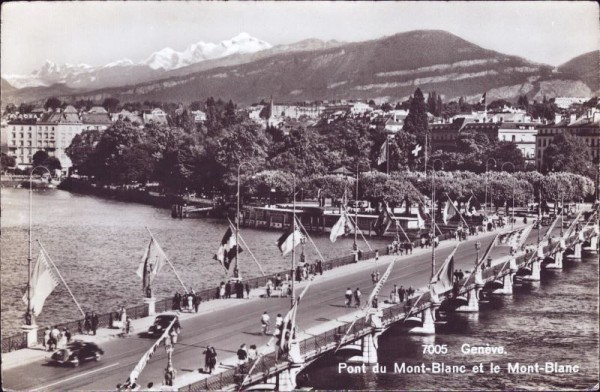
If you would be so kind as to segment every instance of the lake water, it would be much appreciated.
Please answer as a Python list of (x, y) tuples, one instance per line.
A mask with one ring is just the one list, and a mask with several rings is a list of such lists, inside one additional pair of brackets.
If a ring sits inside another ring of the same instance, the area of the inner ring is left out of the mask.
[[(215, 287), (224, 279), (224, 269), (212, 259), (228, 226), (222, 220), (200, 219), (172, 220), (169, 210), (75, 194), (59, 190), (40, 190), (33, 193), (33, 224), (32, 237), (34, 242), (32, 256), (35, 263), (39, 248), (35, 240), (40, 240), (57, 266), (84, 310), (103, 313), (117, 309), (120, 304), (131, 306), (143, 303), (141, 280), (135, 273), (141, 260), (150, 237), (145, 227), (151, 230), (187, 286), (197, 290)], [(27, 276), (27, 239), (29, 195), (25, 189), (2, 188), (1, 192), (2, 212), (2, 230), (0, 238), (1, 272), (2, 337), (19, 332), (26, 306), (21, 299), (26, 288)], [(282, 257), (275, 243), (282, 232), (246, 229), (240, 232), (267, 274), (281, 271), (291, 265), (291, 256)], [(48, 299), (38, 320), (41, 325), (78, 319), (82, 317), (64, 286), (58, 286)], [(313, 236), (314, 241), (326, 259), (349, 254), (353, 241), (349, 238), (341, 238), (332, 244), (327, 235)], [(153, 283), (153, 293), (158, 298), (170, 297), (177, 290), (184, 290), (167, 265)], [(243, 277), (261, 276), (260, 271), (248, 252), (240, 253), (240, 268)], [(318, 255), (309, 242), (305, 248), (308, 261), (314, 261)], [(372, 247), (381, 247), (388, 242), (374, 239), (370, 241)]]

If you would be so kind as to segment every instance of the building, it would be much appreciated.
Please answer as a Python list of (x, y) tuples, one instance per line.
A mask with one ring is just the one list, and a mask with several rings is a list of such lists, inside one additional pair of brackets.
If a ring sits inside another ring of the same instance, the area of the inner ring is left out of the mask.
[(168, 125), (167, 115), (162, 109), (158, 108), (154, 108), (148, 113), (143, 113), (143, 118), (144, 124), (148, 124), (151, 123), (159, 125)]
[(557, 97), (553, 100), (556, 105), (556, 106), (562, 109), (568, 109), (571, 105), (576, 104), (581, 104), (588, 101), (589, 99), (590, 98), (576, 97)]
[(191, 113), (194, 119), (194, 123), (199, 124), (197, 123), (202, 123), (206, 121), (207, 117), (206, 113), (200, 110), (195, 110), (197, 111), (191, 111)]
[(110, 126), (112, 125), (112, 121), (111, 117), (104, 107), (96, 106), (90, 109), (89, 111), (82, 113), (81, 118), (84, 125), (83, 130), (90, 130), (94, 129), (100, 131), (106, 130)]
[(546, 125), (540, 126), (536, 139), (536, 169), (541, 170), (543, 166), (544, 153), (545, 149), (549, 146), (557, 135), (567, 133), (578, 138), (581, 138), (591, 150), (592, 157), (595, 161), (600, 158), (600, 112), (596, 109), (591, 109), (577, 120), (574, 114), (564, 118), (561, 121), (551, 125)]
[(121, 110), (121, 111), (117, 113), (113, 113), (111, 116), (111, 120), (113, 123), (119, 120), (126, 121), (128, 121), (134, 125), (139, 125), (137, 126), (143, 127), (143, 120), (140, 116), (138, 112), (131, 112), (124, 109)]
[(535, 164), (536, 146), (536, 138), (538, 131), (538, 127), (542, 124), (538, 123), (524, 123), (505, 122), (499, 123), (498, 134), (498, 140), (516, 143), (517, 147), (521, 152), (527, 163)]

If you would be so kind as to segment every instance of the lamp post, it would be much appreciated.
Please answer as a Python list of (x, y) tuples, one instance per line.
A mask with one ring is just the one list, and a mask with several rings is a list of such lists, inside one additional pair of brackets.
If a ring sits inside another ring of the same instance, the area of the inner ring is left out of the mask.
[(436, 247), (435, 238), (435, 226), (436, 228), (435, 219), (435, 212), (436, 208), (435, 201), (435, 178), (436, 180), (435, 165), (438, 160), (442, 166), (443, 171), (443, 162), (439, 159), (434, 159), (430, 167), (432, 171), (432, 210), (431, 217), (432, 215), (431, 240), (432, 251), (431, 268), (432, 268), (431, 275), (431, 279), (435, 274), (435, 251)]
[(475, 243), (476, 254), (475, 267), (474, 272), (475, 274), (476, 270), (479, 260), (479, 252), (481, 248), (481, 243), (479, 240)]
[(488, 183), (488, 164), (490, 160), (494, 162), (494, 167), (497, 165), (496, 160), (493, 158), (488, 158), (486, 161), (485, 180), (485, 191), (484, 210), (484, 215), (488, 216), (487, 215), (487, 201)]
[(32, 188), (33, 174), (36, 169), (42, 169), (46, 170), (51, 178), (51, 173), (49, 169), (44, 166), (36, 166), (30, 171), (29, 178), (29, 216), (28, 239), (28, 270), (27, 293), (27, 310), (25, 314), (25, 325), (35, 325), (34, 317), (31, 308), (31, 274), (32, 252)]
[(240, 211), (240, 173), (242, 165), (249, 165), (252, 169), (253, 173), (255, 168), (250, 162), (243, 162), (238, 165), (237, 176), (237, 198), (236, 221), (236, 248), (235, 257), (234, 274), (234, 278), (238, 279), (240, 278), (239, 273), (238, 264), (239, 242), (239, 233)]
[(292, 229), (292, 251), (291, 249), (292, 256), (292, 271), (291, 275), (292, 279), (291, 286), (291, 306), (293, 307), (295, 303), (295, 288), (294, 290), (296, 276), (295, 275), (296, 271), (295, 266), (295, 248), (296, 242), (295, 244), (296, 222), (295, 212), (296, 202), (295, 200), (296, 196), (296, 177), (294, 173), (291, 173), (293, 180), (293, 190), (292, 194), (293, 200), (293, 206)]
[[(358, 227), (358, 207), (359, 209), (358, 201), (358, 197), (359, 171), (360, 163), (357, 163), (356, 172), (355, 196), (355, 219), (354, 221), (355, 225), (354, 236), (353, 251), (358, 251), (357, 239)], [(371, 167), (369, 162), (365, 162), (369, 167), (369, 171), (371, 171)]]
[[(515, 228), (514, 227), (514, 211), (515, 207), (514, 202), (514, 195), (516, 183), (516, 179), (513, 174), (513, 180), (512, 195), (512, 204), (511, 223), (511, 229)], [(513, 170), (513, 173), (515, 172), (515, 167), (513, 163), (509, 162), (504, 162), (501, 167), (501, 171), (503, 171), (506, 164), (511, 165)]]

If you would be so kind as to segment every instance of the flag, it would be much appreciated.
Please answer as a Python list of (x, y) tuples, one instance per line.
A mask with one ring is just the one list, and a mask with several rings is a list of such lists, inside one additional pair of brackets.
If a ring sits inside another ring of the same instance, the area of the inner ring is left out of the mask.
[(417, 144), (413, 150), (411, 150), (412, 155), (416, 158), (420, 155), (420, 153), (423, 149), (421, 145), (419, 144)]
[[(151, 346), (149, 350), (145, 352), (136, 365), (125, 383), (122, 387), (125, 388), (130, 387), (135, 384), (140, 374), (143, 370), (162, 342), (170, 338), (169, 333), (176, 320), (175, 318), (170, 324), (164, 331), (160, 338)], [(165, 341), (165, 345), (167, 344)]]
[(354, 231), (355, 229), (353, 224), (350, 220), (346, 213), (347, 212), (342, 212), (342, 214), (336, 223), (331, 229), (330, 238), (331, 242), (335, 242), (338, 236), (342, 236), (347, 235)]
[(480, 203), (471, 190), (472, 196), (469, 200), (470, 200), (470, 202), (469, 207), (468, 207), (472, 214), (482, 209), (482, 207)]
[(519, 249), (526, 240), (533, 228), (533, 224), (505, 233), (498, 234), (496, 241), (496, 245), (500, 245), (509, 246), (514, 249)]
[(444, 263), (437, 273), (432, 278), (430, 288), (432, 294), (437, 295), (441, 294), (453, 288), (454, 261), (454, 255), (459, 245), (456, 245), (452, 252), (446, 259)]
[(455, 205), (454, 204), (449, 198), (446, 203), (442, 212), (443, 223), (447, 225), (449, 220), (457, 214), (458, 212)]
[[(41, 312), (46, 299), (59, 284), (59, 280), (48, 263), (42, 251), (40, 251), (37, 261), (31, 273), (30, 287), (31, 295), (31, 309), (35, 316), (38, 316)], [(27, 304), (28, 302), (28, 294), (26, 291), (22, 300)]]
[(386, 140), (381, 147), (380, 150), (377, 162), (377, 165), (381, 165), (383, 163), (387, 161), (388, 151), (388, 141)]
[(425, 215), (422, 209), (421, 205), (419, 205), (418, 208), (417, 212), (417, 216), (418, 228), (421, 229), (425, 228), (425, 221), (423, 217)]
[(237, 250), (237, 254), (242, 253), (243, 249), (237, 245), (236, 238), (230, 226), (227, 230), (223, 237), (220, 245), (213, 259), (218, 261), (224, 267), (226, 271), (229, 271), (230, 264), (232, 259), (236, 257), (236, 248)]
[(374, 224), (374, 228), (377, 235), (381, 236), (387, 231), (393, 220), (393, 218), (388, 208), (388, 204), (384, 202), (382, 211), (377, 219)]
[(290, 226), (286, 232), (281, 235), (276, 244), (284, 256), (290, 252), (294, 248), (299, 244), (300, 244), (303, 237), (301, 231), (297, 228), (294, 229)]
[(143, 292), (146, 292), (150, 285), (162, 268), (166, 262), (167, 258), (160, 246), (152, 237), (151, 239), (136, 273), (142, 280), (143, 284)]
[(487, 92), (485, 92), (482, 96), (479, 102), (480, 104), (485, 105), (486, 103), (486, 96)]

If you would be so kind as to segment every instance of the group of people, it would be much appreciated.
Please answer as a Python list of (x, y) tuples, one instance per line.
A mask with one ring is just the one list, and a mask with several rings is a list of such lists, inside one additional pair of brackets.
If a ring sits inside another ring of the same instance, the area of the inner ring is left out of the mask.
[(84, 321), (83, 330), (84, 333), (89, 335), (91, 331), (91, 335), (96, 335), (96, 333), (98, 326), (99, 322), (98, 317), (95, 313), (96, 312), (91, 312), (91, 314), (87, 311), (85, 317)]
[(72, 335), (68, 327), (65, 327), (61, 332), (57, 326), (54, 326), (51, 328), (47, 326), (44, 332), (44, 336), (43, 345), (45, 349), (49, 351), (53, 351), (57, 349), (59, 345), (65, 345), (71, 342)]
[(405, 252), (408, 256), (408, 254), (412, 254), (413, 247), (413, 243), (409, 241), (401, 241), (397, 238), (391, 243), (393, 244), (388, 245), (387, 248), (388, 255), (403, 255)]
[(374, 270), (371, 274), (371, 278), (373, 285), (375, 285), (379, 282), (380, 278), (380, 273), (378, 270)]
[(202, 300), (201, 296), (191, 289), (187, 294), (180, 294), (177, 290), (173, 297), (172, 304), (172, 310), (184, 311), (185, 310), (191, 312), (195, 311), (197, 314), (198, 308)]
[[(234, 297), (240, 299), (249, 298), (250, 288), (248, 283), (245, 284), (240, 281), (230, 281), (224, 282), (222, 281), (217, 289), (216, 296), (217, 299), (228, 299)], [(246, 297), (244, 296), (244, 292), (246, 293)]]
[(295, 274), (295, 278), (298, 282), (309, 279), (310, 276), (316, 276), (317, 274), (321, 275), (323, 274), (322, 261), (317, 259), (314, 263), (310, 263), (302, 262), (296, 267)]
[(390, 294), (390, 303), (394, 304), (403, 303), (404, 303), (405, 299), (408, 300), (415, 292), (411, 285), (408, 289), (405, 289), (402, 284), (399, 289), (395, 283), (391, 293)]
[(453, 272), (455, 282), (459, 282), (464, 278), (465, 274), (462, 270), (462, 269), (457, 270), (459, 271), (454, 271), (454, 274)]
[(362, 294), (359, 288), (357, 288), (353, 291), (348, 287), (345, 293), (345, 306), (347, 307), (351, 307), (353, 306), (352, 302), (354, 298), (354, 307), (358, 308), (359, 307), (361, 306), (361, 300)]

